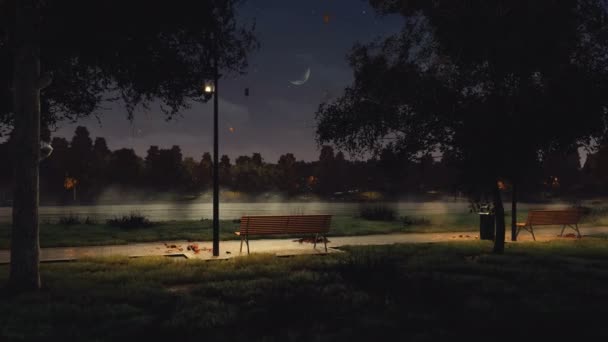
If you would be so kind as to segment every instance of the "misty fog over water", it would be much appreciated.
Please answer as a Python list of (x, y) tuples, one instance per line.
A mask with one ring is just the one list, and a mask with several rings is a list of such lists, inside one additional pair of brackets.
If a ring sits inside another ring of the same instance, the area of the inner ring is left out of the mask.
[[(53, 206), (40, 206), (40, 223), (55, 222), (61, 217), (71, 215), (76, 215), (83, 218), (90, 217), (98, 221), (133, 213), (141, 214), (154, 221), (199, 220), (203, 218), (212, 219), (212, 203), (172, 203), (143, 204), (107, 205)], [(357, 216), (360, 203), (344, 202), (257, 202), (239, 203), (229, 202), (220, 204), (220, 219), (235, 219), (245, 215), (296, 215), (329, 214), (337, 216)], [(452, 202), (434, 201), (432, 202), (390, 202), (381, 204), (393, 206), (397, 211), (399, 216), (409, 215), (416, 216), (451, 213), (469, 213), (469, 203), (464, 201)], [(520, 203), (517, 208), (525, 210), (531, 207), (547, 209), (568, 207), (567, 203), (541, 204), (532, 204)], [(10, 222), (12, 208), (8, 207), (0, 207), (0, 222)]]

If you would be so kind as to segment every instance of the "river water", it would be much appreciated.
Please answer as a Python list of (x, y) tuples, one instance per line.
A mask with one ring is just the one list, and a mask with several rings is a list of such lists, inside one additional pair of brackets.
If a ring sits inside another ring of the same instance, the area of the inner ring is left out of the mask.
[[(56, 206), (41, 206), (39, 210), (41, 222), (55, 221), (64, 216), (73, 215), (83, 218), (88, 217), (100, 221), (133, 213), (141, 214), (153, 221), (196, 220), (212, 218), (212, 204), (197, 202), (188, 203), (180, 202), (173, 203), (104, 205)], [(234, 219), (244, 215), (286, 215), (329, 214), (337, 216), (350, 216), (357, 215), (360, 204), (349, 202), (262, 202), (242, 203), (226, 202), (220, 204), (220, 219)], [(414, 216), (449, 213), (469, 213), (469, 203), (464, 201), (433, 201), (431, 202), (391, 202), (386, 204), (394, 207), (399, 216), (409, 215)], [(530, 204), (522, 203), (517, 206), (524, 210), (530, 208), (547, 209), (568, 207), (566, 203), (540, 204)], [(11, 222), (11, 207), (0, 207), (0, 222)]]

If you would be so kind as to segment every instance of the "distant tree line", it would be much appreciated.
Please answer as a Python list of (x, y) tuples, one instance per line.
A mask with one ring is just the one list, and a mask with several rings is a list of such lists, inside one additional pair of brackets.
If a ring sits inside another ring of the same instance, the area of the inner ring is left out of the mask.
[[(439, 157), (427, 153), (413, 160), (403, 157), (389, 148), (385, 149), (376, 157), (366, 160), (347, 160), (342, 152), (336, 151), (330, 146), (322, 146), (318, 160), (309, 162), (298, 161), (292, 152), (281, 155), (275, 163), (265, 161), (261, 153), (239, 156), (234, 160), (224, 154), (220, 160), (220, 181), (222, 188), (249, 194), (276, 192), (289, 197), (313, 195), (328, 199), (362, 199), (361, 194), (378, 191), (390, 199), (407, 195), (458, 195), (462, 190), (459, 185), (466, 172), (449, 153)], [(134, 150), (125, 148), (111, 151), (103, 137), (92, 138), (86, 127), (78, 126), (71, 140), (60, 137), (52, 138), (53, 154), (41, 164), (41, 200), (48, 203), (84, 203), (94, 201), (110, 186), (125, 190), (143, 190), (152, 194), (161, 193), (195, 195), (212, 190), (212, 157), (207, 151), (198, 159), (184, 157), (179, 145), (166, 149), (151, 145), (145, 157), (138, 156)], [(544, 157), (535, 165), (531, 166), (522, 191), (525, 199), (534, 200), (541, 196), (598, 195), (608, 194), (608, 147), (602, 147), (594, 154), (589, 155), (583, 167), (580, 166), (580, 157), (576, 150), (558, 152)], [(3, 161), (0, 167), (0, 200), (9, 200), (12, 177), (11, 157), (9, 153), (10, 140), (0, 145), (0, 157)], [(510, 184), (506, 181), (502, 185), (507, 192)]]

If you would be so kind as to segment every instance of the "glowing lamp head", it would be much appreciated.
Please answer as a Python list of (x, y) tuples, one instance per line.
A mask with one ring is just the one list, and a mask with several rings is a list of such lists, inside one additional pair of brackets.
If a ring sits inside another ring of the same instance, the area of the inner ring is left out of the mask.
[(215, 92), (215, 88), (213, 82), (206, 82), (203, 88), (204, 92), (204, 93), (209, 94), (213, 94)]

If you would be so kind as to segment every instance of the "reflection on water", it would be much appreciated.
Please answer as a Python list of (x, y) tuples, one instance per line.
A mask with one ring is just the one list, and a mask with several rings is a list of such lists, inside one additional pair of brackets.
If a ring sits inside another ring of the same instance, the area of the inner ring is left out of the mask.
[[(212, 203), (164, 203), (158, 204), (97, 205), (87, 206), (42, 206), (39, 211), (41, 222), (49, 221), (55, 221), (60, 217), (72, 214), (82, 217), (90, 217), (101, 221), (118, 216), (127, 215), (134, 212), (141, 214), (153, 221), (188, 220), (197, 220), (212, 217)], [(233, 219), (245, 215), (291, 215), (314, 214), (328, 214), (340, 216), (352, 216), (358, 214), (359, 203), (325, 202), (277, 202), (271, 203), (258, 202), (254, 203), (220, 203), (220, 219)], [(399, 216), (408, 215), (423, 215), (449, 213), (465, 213), (469, 212), (468, 202), (452, 202), (434, 201), (432, 202), (400, 202), (386, 203), (396, 208)], [(523, 203), (518, 205), (520, 209), (537, 208), (565, 208), (568, 204), (527, 204)], [(11, 208), (3, 207), (0, 210), (0, 222), (11, 222)]]

